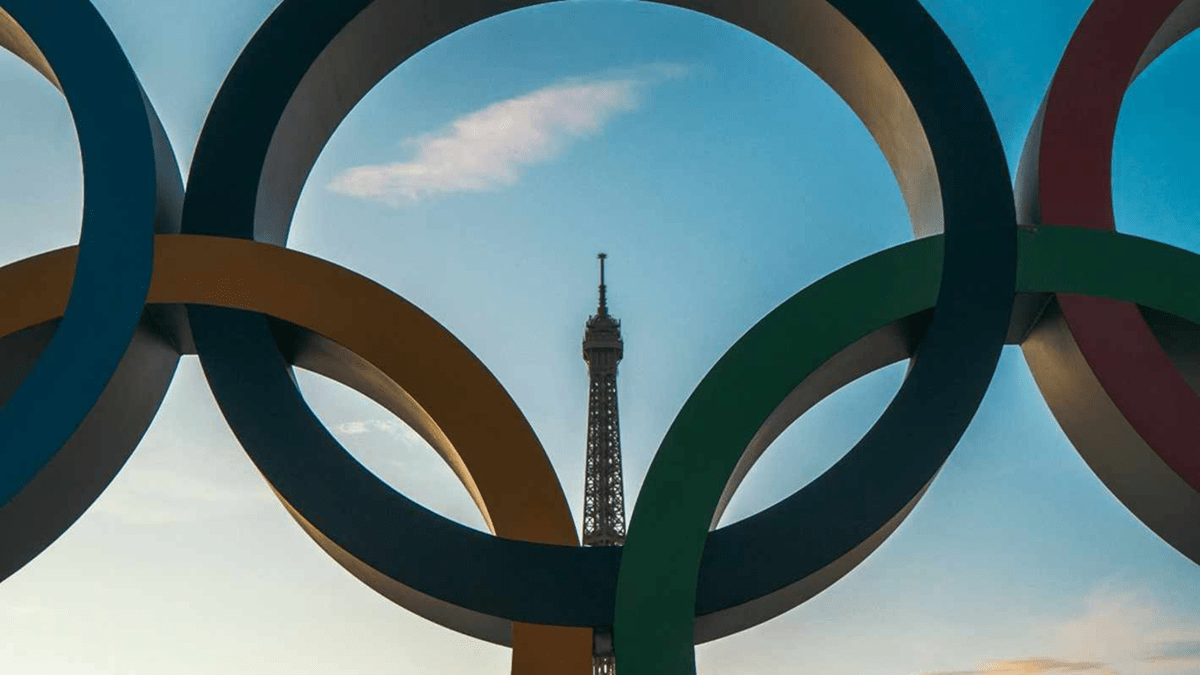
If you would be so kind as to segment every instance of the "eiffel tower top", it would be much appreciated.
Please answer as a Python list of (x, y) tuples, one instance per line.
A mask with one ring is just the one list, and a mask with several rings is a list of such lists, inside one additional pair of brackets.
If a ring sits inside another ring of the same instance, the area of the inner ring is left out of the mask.
[(620, 334), (620, 321), (611, 316), (608, 312), (605, 276), (605, 262), (608, 254), (601, 252), (598, 256), (600, 268), (599, 298), (596, 313), (588, 319), (583, 345), (585, 361), (594, 362), (589, 355), (589, 351), (594, 353), (598, 350), (615, 350), (617, 361), (621, 358), (623, 346)]

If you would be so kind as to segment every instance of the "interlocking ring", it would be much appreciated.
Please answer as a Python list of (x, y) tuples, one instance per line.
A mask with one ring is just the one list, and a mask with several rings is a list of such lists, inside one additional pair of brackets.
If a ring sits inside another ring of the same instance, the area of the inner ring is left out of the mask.
[[(919, 239), (855, 262), (801, 291), (751, 328), (714, 366), (682, 408), (656, 455), (636, 504), (625, 548), (580, 548), (563, 492), (533, 431), (502, 386), (451, 333), (399, 296), (345, 269), (283, 248), (299, 194), (318, 153), (356, 102), (403, 60), (460, 27), (543, 0), (284, 0), (247, 46), (219, 92), (201, 135), (184, 196), (165, 135), (110, 31), (86, 0), (0, 0), (0, 40), (63, 89), (75, 117), (84, 158), (86, 206), (81, 244), (0, 268), (0, 303), (0, 357), (17, 364), (0, 395), (12, 395), (0, 411), (0, 579), (12, 574), (64, 531), (100, 493), (135, 447), (161, 401), (181, 353), (197, 352), (225, 418), (259, 470), (301, 527), (338, 562), (384, 596), (447, 627), (514, 648), (514, 673), (587, 672), (593, 628), (613, 628), (623, 674), (694, 673), (693, 645), (759, 624), (823, 591), (873, 552), (913, 509), (963, 433), (988, 387), (1003, 343), (1022, 344), (1040, 387), (1072, 440), (1100, 477), (1154, 532), (1200, 563), (1200, 454), (1186, 444), (1199, 400), (1172, 364), (1170, 350), (1193, 335), (1171, 317), (1200, 324), (1200, 261), (1189, 252), (1113, 232), (1108, 180), (1112, 132), (1124, 89), (1137, 72), (1200, 21), (1200, 0), (1098, 0), (1080, 24), (1029, 139), (1015, 204), (1003, 150), (982, 94), (951, 43), (916, 0), (663, 0), (743, 27), (805, 63), (842, 95), (875, 137), (897, 176)], [(455, 469), (495, 536), (471, 530), (430, 512), (380, 481), (352, 458), (312, 414), (288, 373), (292, 365), (312, 369), (369, 395), (414, 428)], [(913, 361), (897, 396), (863, 440), (821, 477), (775, 506), (732, 526), (712, 529), (746, 472), (783, 429), (816, 402), (863, 374), (905, 358)], [(1153, 409), (1140, 405), (1147, 386), (1166, 392)], [(1144, 307), (1167, 351), (1161, 349), (1133, 303)], [(1114, 345), (1143, 359), (1132, 366), (1114, 357)], [(43, 406), (49, 391), (63, 406)]]
[[(1084, 459), (1108, 488), (1150, 528), (1195, 562), (1200, 560), (1200, 459), (1196, 439), (1200, 437), (1200, 396), (1195, 388), (1195, 367), (1178, 353), (1198, 336), (1168, 315), (1152, 315), (1149, 325), (1133, 303), (1060, 291), (1049, 316), (1030, 337), (1023, 350), (1037, 383), (1058, 421)], [(1160, 0), (1133, 3), (1116, 0), (1096, 0), (1071, 39), (1031, 132), (1022, 161), (1017, 193), (1023, 221), (1115, 231), (1111, 191), (1112, 147), (1122, 99), (1133, 80), (1171, 45), (1200, 26), (1200, 1)], [(1118, 265), (1148, 265), (1151, 261), (1130, 257)]]
[[(6, 369), (0, 384), (0, 437), (3, 441), (0, 464), (0, 578), (5, 578), (43, 550), (91, 504), (124, 463), (150, 421), (170, 381), (177, 356), (158, 341), (144, 309), (151, 276), (153, 240), (156, 232), (178, 232), (182, 181), (163, 130), (120, 46), (95, 8), (84, 0), (0, 0), (0, 45), (26, 61), (63, 93), (72, 113), (83, 160), (85, 197), (78, 259), (61, 321), (8, 337), (0, 343)], [(35, 277), (5, 291), (5, 321), (19, 305), (41, 305), (47, 300)]]

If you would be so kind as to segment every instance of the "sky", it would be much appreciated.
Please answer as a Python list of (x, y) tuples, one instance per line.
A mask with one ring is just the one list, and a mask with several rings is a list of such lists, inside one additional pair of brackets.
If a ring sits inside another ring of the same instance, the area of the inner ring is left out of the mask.
[[(579, 0), (511, 13), (462, 30), (422, 51), (391, 74), (354, 109), (318, 160), (301, 200), (289, 245), (349, 267), (411, 300), (456, 334), (504, 384), (536, 430), (560, 476), (577, 522), (581, 514), (587, 374), (579, 352), (584, 322), (595, 307), (596, 251), (609, 252), (609, 308), (623, 323), (625, 350), (619, 385), (627, 503), (632, 505), (655, 449), (686, 397), (721, 354), (759, 318), (804, 286), (850, 262), (911, 237), (905, 206), (883, 156), (847, 106), (802, 65), (740, 29), (680, 10), (633, 2)], [(831, 675), (1180, 675), (1200, 673), (1200, 570), (1141, 525), (1087, 469), (1051, 416), (1016, 348), (1006, 348), (990, 391), (968, 432), (922, 503), (886, 544), (833, 588), (774, 621), (697, 649), (701, 674), (820, 673)], [(507, 673), (509, 652), (435, 626), (377, 596), (324, 555), (277, 503), (223, 423), (195, 359), (185, 358), (159, 414), (127, 466), (91, 509), (45, 553), (0, 585), (0, 672), (66, 675), (245, 673)], [(1155, 63), (1131, 89), (1120, 119), (1113, 170), (1119, 228), (1200, 252), (1197, 179), (1200, 38), (1188, 38)], [(185, 173), (209, 105), (236, 56), (278, 0), (94, 0), (126, 50), (163, 120)], [(66, 104), (34, 71), (5, 52), (0, 60), (0, 264), (77, 241), (82, 199), (78, 148)], [(1080, 0), (924, 0), (974, 72), (995, 116), (1012, 167), (1059, 56), (1087, 3)], [(484, 526), (469, 497), (434, 452), (389, 413), (341, 385), (301, 372), (298, 379), (310, 405), (361, 463), (427, 507), (475, 528)], [(722, 522), (732, 522), (770, 506), (817, 476), (867, 431), (900, 385), (903, 364), (853, 382), (794, 423), (753, 468)]]

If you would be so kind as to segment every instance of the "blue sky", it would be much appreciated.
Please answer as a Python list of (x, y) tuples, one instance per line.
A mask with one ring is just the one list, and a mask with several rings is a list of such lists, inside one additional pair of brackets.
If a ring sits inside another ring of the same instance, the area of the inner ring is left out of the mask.
[[(301, 201), (290, 245), (349, 266), (409, 298), (456, 333), (504, 383), (538, 432), (580, 517), (587, 375), (578, 350), (584, 321), (595, 305), (595, 251), (610, 252), (610, 307), (623, 322), (626, 347), (620, 382), (627, 495), (631, 505), (654, 450), (686, 396), (721, 353), (760, 317), (797, 290), (846, 263), (911, 237), (904, 203), (881, 153), (849, 109), (803, 66), (751, 35), (695, 14), (641, 3), (577, 1), (517, 12), (469, 28), (438, 42), (400, 67), (357, 107), (320, 158)], [(973, 426), (922, 504), (886, 545), (831, 590), (771, 623), (699, 649), (700, 672), (857, 674), (1200, 673), (1200, 570), (1150, 533), (1111, 496), (1076, 455), (1042, 401), (1017, 349), (1008, 349)], [(94, 507), (46, 553), (0, 586), (0, 669), (25, 673), (506, 673), (508, 652), (432, 626), (367, 590), (319, 551), (274, 501), (221, 420), (194, 359), (186, 359), (158, 418), (127, 467)], [(1193, 86), (1200, 41), (1193, 37), (1166, 54), (1132, 89), (1122, 114), (1113, 169), (1119, 227), (1199, 251), (1196, 120), (1200, 97)], [(208, 106), (237, 54), (276, 0), (95, 0), (123, 44), (162, 116), (185, 171)], [(81, 200), (78, 153), (66, 105), (33, 71), (5, 53), (0, 56), (0, 263), (76, 241)], [(1086, 1), (924, 2), (962, 52), (988, 99), (1014, 167), (1034, 112)], [(792, 425), (749, 475), (725, 519), (739, 519), (779, 500), (821, 472), (865, 432), (898, 387), (904, 366), (894, 366), (850, 385)], [(477, 528), (483, 525), (467, 495), (433, 453), (385, 411), (340, 386), (303, 373), (300, 382), (314, 409), (365, 464), (427, 506)]]

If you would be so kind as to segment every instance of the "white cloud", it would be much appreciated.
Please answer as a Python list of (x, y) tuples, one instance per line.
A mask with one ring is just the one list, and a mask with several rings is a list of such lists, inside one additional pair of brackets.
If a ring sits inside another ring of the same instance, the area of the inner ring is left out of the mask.
[(381, 419), (367, 419), (344, 422), (335, 427), (336, 431), (347, 436), (357, 436), (374, 433), (385, 433), (394, 437), (410, 447), (423, 447), (428, 445), (417, 432), (407, 425), (397, 420)]
[(340, 423), (334, 427), (335, 432), (343, 437), (352, 453), (366, 466), (386, 481), (394, 480), (400, 472), (428, 470), (445, 464), (433, 448), (411, 427), (397, 419), (362, 419)]
[(337, 426), (337, 430), (347, 435), (360, 435), (373, 432), (391, 432), (397, 429), (401, 426), (398, 422), (387, 420), (357, 420), (343, 423)]
[(486, 523), (451, 468), (415, 430), (397, 419), (367, 418), (340, 423), (333, 427), (334, 431), (343, 436), (349, 451), (369, 470), (382, 480), (410, 498), (440, 514), (465, 525), (487, 532)]
[(933, 675), (1064, 675), (1079, 673), (1089, 675), (1200, 675), (1200, 619), (1176, 615), (1144, 594), (1118, 589), (1110, 583), (1096, 589), (1089, 597), (1086, 610), (1077, 616), (1045, 628), (1058, 657), (988, 660), (978, 669), (924, 674)]
[(1200, 619), (1174, 614), (1145, 595), (1105, 585), (1096, 590), (1089, 599), (1087, 612), (1059, 627), (1057, 638), (1063, 653), (1074, 655), (1088, 654), (1092, 658), (1119, 664), (1123, 673), (1197, 673), (1200, 654), (1190, 653), (1186, 646), (1200, 644)]
[(402, 144), (415, 150), (411, 159), (402, 162), (355, 167), (338, 175), (327, 188), (344, 195), (380, 201), (395, 206), (438, 194), (487, 191), (516, 183), (526, 167), (555, 159), (573, 141), (597, 134), (613, 117), (639, 109), (644, 89), (654, 84), (682, 76), (687, 68), (673, 64), (656, 64), (618, 73), (562, 81), (510, 99), (500, 101), (456, 119), (437, 132), (408, 139)]
[(1063, 675), (1083, 673), (1093, 675), (1118, 675), (1115, 671), (1104, 664), (1095, 662), (1073, 662), (1050, 658), (1027, 658), (1025, 659), (993, 660), (987, 662), (981, 670), (929, 673), (924, 675)]

